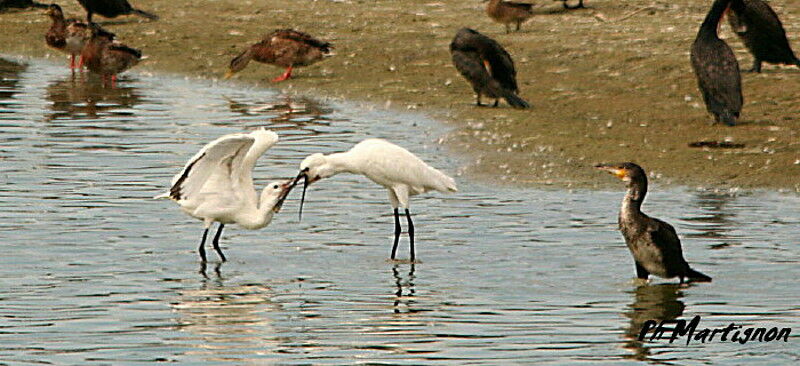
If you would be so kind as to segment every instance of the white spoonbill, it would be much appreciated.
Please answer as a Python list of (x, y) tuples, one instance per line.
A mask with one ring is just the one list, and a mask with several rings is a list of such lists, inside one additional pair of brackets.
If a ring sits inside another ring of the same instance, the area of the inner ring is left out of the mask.
[(268, 149), (278, 141), (278, 134), (262, 128), (250, 133), (236, 133), (223, 136), (209, 143), (190, 159), (181, 172), (173, 177), (170, 191), (154, 198), (170, 198), (178, 203), (186, 214), (204, 221), (205, 229), (198, 251), (203, 262), (207, 261), (204, 246), (209, 229), (215, 221), (220, 223), (218, 230), (212, 241), (214, 248), (223, 262), (226, 259), (219, 246), (219, 241), (224, 225), (235, 223), (246, 229), (259, 229), (267, 226), (278, 211), (293, 186), (292, 180), (272, 182), (262, 192), (259, 198), (253, 184), (252, 171), (258, 158)]
[(414, 240), (414, 228), (409, 209), (409, 197), (433, 190), (444, 192), (457, 192), (454, 179), (428, 165), (408, 150), (384, 140), (371, 138), (358, 143), (348, 151), (326, 155), (318, 153), (306, 157), (300, 166), (300, 172), (295, 180), (295, 184), (304, 177), (304, 187), (300, 210), (301, 214), (307, 185), (340, 173), (361, 174), (388, 190), (390, 202), (393, 208), (395, 221), (394, 241), (391, 253), (391, 259), (395, 259), (396, 252), (401, 231), (398, 206), (405, 209), (410, 243), (410, 261), (415, 260)]

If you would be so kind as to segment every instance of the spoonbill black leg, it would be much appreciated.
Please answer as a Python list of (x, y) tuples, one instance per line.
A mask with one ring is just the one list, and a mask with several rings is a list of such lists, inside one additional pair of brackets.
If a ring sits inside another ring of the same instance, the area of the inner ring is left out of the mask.
[(218, 254), (222, 261), (223, 262), (227, 261), (219, 246), (219, 240), (224, 227), (224, 224), (220, 224), (220, 225), (216, 234), (214, 238), (213, 239), (212, 243), (215, 250)]
[(396, 256), (396, 251), (398, 246), (400, 233), (401, 233), (401, 229), (399, 217), (399, 212), (398, 208), (395, 208), (394, 211), (395, 226), (393, 247), (391, 253), (391, 259), (394, 260)]
[(407, 219), (408, 227), (408, 231), (410, 242), (410, 260), (412, 263), (415, 259), (414, 235), (414, 228), (410, 213), (408, 209), (405, 209), (405, 211)]
[(209, 228), (206, 228), (204, 231), (198, 251), (200, 255), (201, 259), (202, 262), (206, 262), (206, 256), (204, 247)]

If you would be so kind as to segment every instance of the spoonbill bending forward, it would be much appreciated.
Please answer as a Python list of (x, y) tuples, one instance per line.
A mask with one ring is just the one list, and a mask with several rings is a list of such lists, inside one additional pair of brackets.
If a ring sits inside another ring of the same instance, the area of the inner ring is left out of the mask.
[(444, 192), (456, 192), (457, 188), (453, 179), (425, 163), (406, 149), (381, 139), (367, 139), (357, 144), (347, 152), (325, 155), (318, 153), (309, 156), (301, 163), (300, 172), (294, 183), (304, 177), (304, 187), (300, 210), (301, 215), (307, 185), (343, 172), (363, 175), (388, 190), (390, 202), (393, 208), (395, 223), (394, 241), (391, 253), (391, 260), (395, 257), (401, 231), (398, 206), (403, 208), (407, 219), (411, 261), (415, 261), (414, 238), (414, 228), (409, 209), (409, 197), (433, 190)]
[(249, 133), (238, 133), (225, 135), (209, 143), (190, 159), (181, 172), (173, 177), (170, 191), (154, 198), (170, 198), (178, 203), (186, 214), (204, 221), (205, 229), (198, 251), (203, 262), (207, 261), (204, 246), (209, 229), (215, 221), (221, 223), (212, 242), (215, 249), (222, 261), (226, 259), (219, 246), (219, 241), (224, 225), (235, 223), (246, 229), (259, 229), (268, 225), (281, 207), (283, 202), (293, 186), (292, 180), (272, 182), (262, 192), (259, 198), (253, 184), (252, 171), (258, 158), (268, 149), (278, 141), (278, 135), (263, 128)]

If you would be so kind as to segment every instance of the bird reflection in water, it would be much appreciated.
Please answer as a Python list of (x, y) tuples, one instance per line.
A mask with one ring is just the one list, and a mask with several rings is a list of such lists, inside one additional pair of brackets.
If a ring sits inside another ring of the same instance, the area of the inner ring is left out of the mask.
[(274, 349), (277, 343), (270, 337), (276, 333), (273, 322), (268, 315), (280, 310), (280, 305), (272, 301), (275, 292), (268, 285), (251, 283), (236, 285), (225, 284), (233, 279), (224, 277), (221, 272), (221, 263), (215, 263), (210, 269), (201, 264), (200, 273), (203, 277), (197, 289), (184, 288), (180, 290), (177, 299), (171, 302), (171, 307), (177, 315), (174, 320), (176, 329), (185, 335), (178, 338), (198, 348), (187, 353), (205, 356), (207, 360), (217, 362), (223, 360), (247, 363), (256, 359), (266, 350)]
[(0, 108), (4, 108), (10, 104), (3, 101), (12, 99), (14, 95), (19, 92), (18, 85), (21, 78), (21, 74), (27, 69), (26, 65), (0, 58)]
[(625, 341), (623, 347), (633, 353), (632, 355), (624, 355), (623, 357), (640, 361), (651, 361), (649, 347), (645, 347), (643, 341), (639, 341), (638, 337), (644, 323), (649, 320), (660, 322), (666, 320), (675, 320), (683, 314), (685, 307), (684, 303), (678, 299), (683, 297), (681, 290), (687, 285), (673, 284), (660, 284), (658, 285), (645, 285), (637, 287), (634, 292), (635, 301), (629, 305), (630, 310), (623, 314), (630, 319), (630, 323), (624, 334)]
[(245, 101), (237, 101), (229, 97), (224, 97), (228, 102), (229, 110), (233, 113), (248, 117), (257, 117), (260, 122), (265, 118), (274, 124), (269, 128), (278, 131), (285, 129), (295, 131), (298, 125), (307, 126), (329, 126), (331, 121), (328, 116), (334, 111), (333, 108), (327, 106), (311, 98), (284, 95), (279, 97), (274, 98), (274, 102), (264, 103), (256, 103), (251, 100)]
[(712, 249), (718, 249), (730, 246), (730, 240), (735, 238), (729, 233), (737, 226), (734, 218), (736, 214), (735, 210), (727, 206), (736, 199), (735, 195), (728, 193), (723, 193), (712, 191), (701, 191), (696, 194), (692, 201), (692, 206), (698, 207), (702, 212), (694, 217), (682, 218), (691, 224), (696, 233), (688, 234), (687, 237), (710, 239), (716, 242), (712, 245)]
[(128, 82), (122, 82), (115, 88), (106, 88), (100, 79), (82, 74), (72, 74), (63, 79), (52, 82), (47, 88), (47, 99), (53, 103), (49, 106), (52, 111), (47, 117), (48, 121), (59, 119), (96, 119), (108, 116), (119, 118), (134, 115), (133, 108), (142, 101), (137, 89), (131, 86), (125, 86)]
[(418, 312), (412, 306), (417, 303), (415, 302), (416, 294), (414, 282), (415, 278), (415, 267), (414, 263), (411, 263), (407, 274), (405, 278), (401, 275), (400, 268), (401, 264), (396, 264), (392, 267), (392, 271), (395, 282), (396, 288), (394, 304), (393, 305), (394, 313), (413, 313)]

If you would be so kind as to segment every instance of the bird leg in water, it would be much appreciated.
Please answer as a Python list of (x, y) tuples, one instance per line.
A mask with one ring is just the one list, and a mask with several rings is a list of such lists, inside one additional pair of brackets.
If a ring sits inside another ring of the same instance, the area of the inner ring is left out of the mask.
[(476, 95), (476, 106), (483, 106), (483, 104), (481, 102), (481, 95), (482, 94), (478, 93)]
[(201, 259), (202, 262), (206, 262), (206, 256), (204, 246), (208, 232), (209, 228), (206, 228), (204, 231), (198, 251), (200, 255)]
[(494, 108), (495, 106), (495, 108), (499, 106), (499, 99), (495, 99), (493, 106)]
[(407, 219), (408, 227), (408, 231), (410, 242), (410, 260), (412, 263), (415, 259), (414, 235), (414, 228), (410, 213), (408, 209), (405, 209), (405, 211)]
[(75, 56), (74, 54), (70, 56), (70, 69), (73, 70), (75, 69)]
[(394, 260), (396, 256), (396, 251), (398, 246), (400, 233), (401, 233), (401, 228), (399, 218), (399, 209), (395, 207), (394, 211), (395, 227), (394, 236), (394, 241), (391, 253), (391, 259)]
[(220, 225), (216, 234), (214, 238), (213, 239), (212, 243), (215, 250), (218, 254), (222, 261), (223, 262), (227, 261), (219, 246), (219, 240), (224, 227), (224, 224), (220, 224)]
[(274, 82), (278, 82), (286, 80), (290, 78), (291, 76), (292, 70), (292, 66), (289, 66), (286, 70), (281, 76), (277, 77), (272, 80)]

